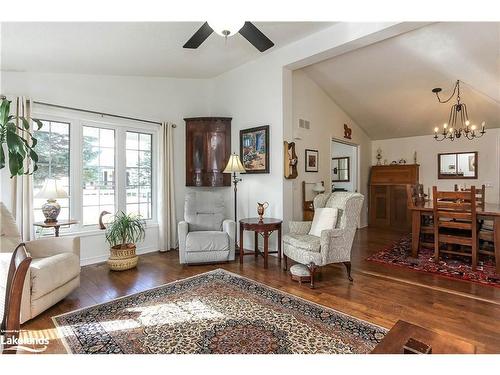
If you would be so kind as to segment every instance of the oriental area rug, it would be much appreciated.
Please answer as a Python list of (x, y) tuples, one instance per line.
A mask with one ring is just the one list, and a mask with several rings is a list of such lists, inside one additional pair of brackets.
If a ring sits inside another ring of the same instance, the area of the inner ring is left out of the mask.
[(470, 257), (444, 254), (441, 255), (439, 261), (434, 261), (434, 252), (432, 249), (420, 248), (417, 258), (411, 257), (411, 235), (407, 235), (389, 246), (385, 249), (378, 252), (367, 258), (366, 260), (385, 264), (433, 274), (448, 278), (462, 280), (500, 288), (500, 275), (496, 274), (495, 269), (495, 262), (493, 257), (481, 255), (478, 260), (478, 265), (475, 271), (472, 269)]
[(332, 309), (307, 301), (229, 272), (219, 269), (108, 302), (54, 317), (53, 320), (68, 352), (93, 354), (104, 353), (188, 354), (192, 353), (209, 354), (278, 354), (299, 353), (306, 354), (369, 353), (387, 333), (386, 329), (355, 318)]

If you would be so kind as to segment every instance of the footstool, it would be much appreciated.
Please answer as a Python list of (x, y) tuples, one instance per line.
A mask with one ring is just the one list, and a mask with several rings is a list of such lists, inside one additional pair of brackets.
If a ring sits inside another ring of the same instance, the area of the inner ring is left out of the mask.
[(298, 281), (300, 285), (303, 282), (310, 283), (311, 279), (310, 273), (308, 267), (302, 264), (294, 264), (294, 265), (290, 267), (290, 272), (291, 276), (291, 280)]

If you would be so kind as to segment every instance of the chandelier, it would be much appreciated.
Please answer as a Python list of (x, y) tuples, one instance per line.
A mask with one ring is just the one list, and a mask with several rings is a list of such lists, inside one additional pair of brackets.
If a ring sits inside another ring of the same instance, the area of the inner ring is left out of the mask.
[(435, 88), (431, 91), (435, 93), (439, 103), (448, 103), (456, 95), (457, 103), (452, 106), (451, 108), (448, 122), (443, 124), (443, 129), (439, 132), (439, 127), (435, 127), (434, 132), (434, 140), (441, 141), (447, 139), (452, 141), (456, 138), (460, 138), (462, 135), (470, 140), (482, 137), (485, 133), (485, 122), (483, 121), (481, 125), (481, 130), (478, 130), (476, 125), (471, 123), (468, 116), (467, 107), (465, 103), (461, 102), (460, 91), (460, 81), (457, 79), (453, 92), (449, 98), (443, 101), (439, 96), (439, 93), (443, 90), (440, 88)]

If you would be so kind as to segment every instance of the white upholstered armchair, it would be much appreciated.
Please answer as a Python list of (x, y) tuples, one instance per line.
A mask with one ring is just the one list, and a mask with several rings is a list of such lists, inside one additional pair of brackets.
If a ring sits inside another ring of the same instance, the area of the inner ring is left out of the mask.
[(320, 237), (309, 234), (313, 222), (290, 222), (290, 232), (283, 237), (284, 260), (285, 268), (287, 268), (287, 257), (308, 267), (311, 278), (311, 287), (314, 288), (314, 275), (318, 267), (333, 263), (343, 263), (346, 268), (349, 280), (352, 281), (351, 272), (351, 248), (359, 220), (364, 198), (362, 194), (347, 192), (335, 192), (331, 194), (320, 194), (316, 196), (313, 203), (315, 208), (329, 207), (338, 209), (338, 214), (335, 226), (330, 229), (322, 230)]
[[(25, 243), (27, 250), (33, 258), (26, 276), (21, 303), (21, 324), (33, 318), (63, 299), (80, 285), (80, 237), (48, 237), (31, 241)], [(7, 274), (12, 253), (21, 240), (16, 224), (13, 217), (1, 201), (0, 204), (0, 300), (5, 295), (5, 285), (3, 279)]]
[(185, 199), (184, 221), (179, 222), (178, 227), (179, 249), (179, 259), (181, 264), (212, 263), (230, 261), (235, 259), (235, 244), (236, 224), (234, 220), (224, 220), (225, 214), (225, 209), (224, 200), (221, 194), (209, 191), (194, 191), (186, 194)]

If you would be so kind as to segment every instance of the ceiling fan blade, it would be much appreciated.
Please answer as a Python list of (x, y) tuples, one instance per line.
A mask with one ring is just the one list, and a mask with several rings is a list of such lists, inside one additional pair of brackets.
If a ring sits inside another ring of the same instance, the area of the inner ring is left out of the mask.
[(261, 52), (263, 52), (270, 48), (274, 46), (274, 43), (254, 25), (250, 22), (247, 21), (241, 29), (240, 29), (239, 33), (253, 45)]
[(195, 33), (183, 46), (183, 48), (194, 49), (198, 48), (213, 32), (213, 29), (209, 26), (207, 22), (205, 22)]

